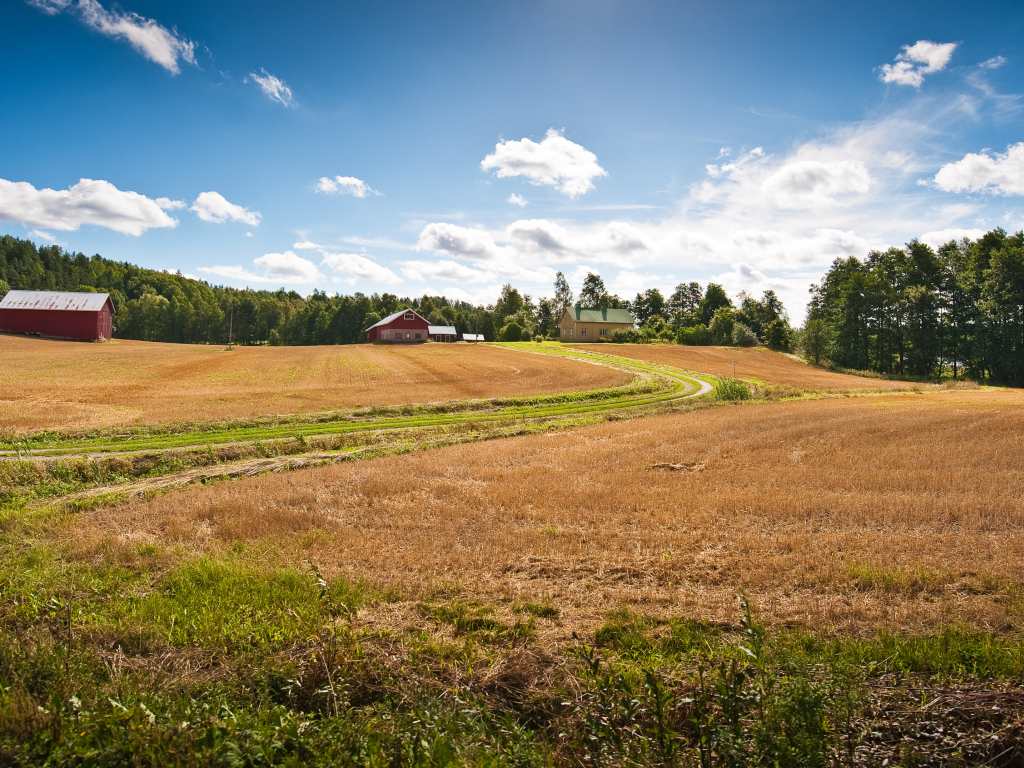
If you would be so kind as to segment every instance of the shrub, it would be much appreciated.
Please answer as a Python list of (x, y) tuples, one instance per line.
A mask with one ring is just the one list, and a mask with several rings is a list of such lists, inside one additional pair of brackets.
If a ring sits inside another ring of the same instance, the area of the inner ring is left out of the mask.
[(502, 328), (499, 333), (499, 340), (505, 342), (517, 342), (521, 340), (523, 335), (523, 329), (517, 322), (510, 322)]
[(611, 340), (616, 343), (640, 343), (644, 340), (641, 334), (636, 328), (621, 328), (613, 330)]
[(720, 344), (728, 344), (731, 342), (733, 329), (735, 323), (732, 310), (728, 307), (721, 307), (716, 310), (712, 319), (709, 325), (709, 331), (713, 339), (713, 343)]
[(741, 347), (748, 347), (757, 346), (759, 342), (756, 334), (746, 325), (740, 322), (734, 322), (731, 335), (733, 345)]
[(720, 400), (734, 401), (739, 400), (745, 400), (751, 398), (751, 391), (747, 384), (741, 380), (729, 377), (722, 377), (715, 386), (715, 397)]
[(707, 327), (702, 324), (691, 327), (684, 327), (679, 329), (675, 338), (677, 343), (683, 345), (704, 346), (712, 344), (712, 337)]

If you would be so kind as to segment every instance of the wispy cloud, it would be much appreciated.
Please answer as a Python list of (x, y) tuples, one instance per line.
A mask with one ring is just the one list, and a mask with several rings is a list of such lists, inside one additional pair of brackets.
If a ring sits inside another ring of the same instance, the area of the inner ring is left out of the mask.
[(315, 192), (326, 194), (351, 195), (360, 198), (364, 198), (370, 195), (380, 195), (381, 193), (373, 189), (362, 180), (354, 177), (337, 176), (333, 178), (327, 177), (321, 177), (314, 188)]
[(284, 81), (261, 68), (262, 76), (255, 73), (250, 73), (249, 77), (253, 80), (262, 92), (273, 101), (277, 101), (285, 106), (294, 106), (295, 103), (291, 89), (286, 85)]
[(50, 15), (67, 12), (76, 15), (84, 24), (103, 35), (116, 39), (123, 39), (149, 60), (160, 65), (173, 74), (180, 73), (180, 61), (195, 65), (195, 43), (179, 36), (176, 30), (168, 29), (156, 21), (131, 12), (124, 13), (107, 10), (96, 0), (27, 0), (29, 4)]

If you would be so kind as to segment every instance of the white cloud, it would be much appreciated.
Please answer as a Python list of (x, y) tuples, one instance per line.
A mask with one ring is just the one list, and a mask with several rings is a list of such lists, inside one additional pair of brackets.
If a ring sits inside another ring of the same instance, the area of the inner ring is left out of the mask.
[(118, 190), (113, 184), (102, 180), (82, 179), (67, 190), (38, 189), (26, 182), (13, 182), (0, 179), (0, 219), (17, 222), (27, 226), (68, 231), (77, 230), (83, 224), (98, 226), (137, 236), (150, 228), (172, 228), (179, 222), (165, 213), (159, 202), (134, 192)]
[(254, 237), (253, 233), (251, 232), (246, 232), (244, 235), (245, 237), (250, 238)]
[(895, 64), (881, 65), (879, 78), (882, 82), (908, 85), (919, 88), (923, 82), (925, 74), (933, 73), (944, 69), (950, 60), (958, 44), (954, 43), (941, 44), (921, 39), (913, 45), (903, 45), (903, 52), (897, 55)]
[(259, 272), (252, 272), (238, 265), (228, 266), (199, 267), (198, 271), (240, 281), (277, 284), (313, 284), (324, 278), (313, 262), (298, 256), (289, 250), (283, 253), (269, 253), (255, 259), (253, 263)]
[(185, 201), (177, 200), (173, 200), (166, 197), (158, 197), (154, 202), (161, 208), (165, 210), (174, 210), (184, 208), (186, 204)]
[(930, 246), (935, 249), (951, 241), (959, 241), (966, 237), (973, 240), (977, 239), (986, 233), (985, 231), (977, 228), (970, 229), (958, 228), (948, 228), (942, 230), (927, 232), (921, 235), (918, 239), (922, 242)]
[(69, 0), (29, 0), (30, 4), (51, 15), (67, 11), (75, 13), (81, 21), (94, 30), (111, 38), (124, 40), (149, 60), (160, 65), (173, 74), (180, 73), (179, 60), (195, 65), (195, 44), (179, 36), (176, 31), (168, 29), (157, 22), (134, 13), (122, 13), (106, 10), (97, 0), (78, 0), (77, 4)]
[(441, 222), (429, 224), (422, 230), (416, 248), (420, 250), (432, 250), (458, 258), (470, 259), (484, 261), (494, 258), (499, 252), (492, 236), (485, 231), (470, 229), (450, 223)]
[(342, 279), (350, 284), (354, 284), (357, 279), (364, 279), (389, 284), (402, 282), (400, 278), (390, 269), (381, 265), (362, 255), (341, 253), (329, 253), (322, 250), (323, 258), (321, 264), (326, 265), (335, 272), (342, 275)]
[(852, 193), (864, 194), (869, 191), (872, 179), (864, 163), (857, 160), (844, 160), (823, 162), (815, 160), (804, 160), (786, 164), (763, 182), (762, 189), (779, 207), (790, 209), (807, 209), (824, 207), (835, 204), (837, 195)]
[(981, 153), (969, 153), (961, 160), (944, 165), (934, 177), (934, 183), (938, 188), (948, 192), (975, 192), (1008, 195), (1024, 195), (1024, 141), (1010, 146), (1005, 154), (989, 155), (987, 149)]
[(981, 63), (979, 66), (984, 69), (995, 69), (1000, 67), (1005, 64), (1007, 60), (1002, 56), (996, 56)]
[(200, 193), (190, 209), (197, 214), (201, 220), (220, 224), (230, 220), (257, 226), (261, 219), (261, 214), (231, 203), (218, 193), (214, 191)]
[(520, 207), (525, 207), (529, 202), (522, 196), (512, 193), (507, 200), (507, 202), (514, 204)]
[(326, 177), (322, 177), (314, 188), (315, 192), (330, 194), (346, 194), (365, 199), (369, 194), (380, 195), (380, 193), (372, 189), (363, 181), (354, 177), (337, 176), (333, 179)]
[(415, 261), (405, 261), (402, 271), (409, 280), (421, 281), (426, 277), (461, 284), (480, 282), (489, 278), (489, 273), (483, 270), (474, 269), (450, 260), (444, 260), (437, 262)]
[(318, 250), (322, 249), (322, 246), (307, 240), (293, 243), (293, 248), (297, 250)]
[(279, 78), (267, 72), (265, 69), (261, 68), (262, 76), (255, 73), (250, 73), (250, 76), (265, 95), (273, 101), (276, 101), (286, 106), (294, 106), (294, 101), (291, 89)]
[(50, 233), (37, 229), (32, 229), (29, 233), (29, 237), (33, 237), (52, 243), (57, 243), (57, 238)]
[(494, 153), (486, 156), (481, 163), (481, 170), (497, 169), (496, 175), (500, 178), (524, 176), (534, 185), (552, 186), (570, 197), (577, 197), (594, 188), (593, 179), (608, 174), (598, 164), (596, 155), (583, 147), (565, 138), (561, 132), (552, 128), (548, 130), (545, 137), (539, 144), (527, 138), (517, 141), (501, 141), (496, 145)]

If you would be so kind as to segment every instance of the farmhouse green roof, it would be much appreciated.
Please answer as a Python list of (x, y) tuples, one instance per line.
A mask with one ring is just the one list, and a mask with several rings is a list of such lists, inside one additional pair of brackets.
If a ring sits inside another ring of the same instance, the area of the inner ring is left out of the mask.
[(633, 325), (635, 321), (629, 310), (624, 309), (602, 308), (590, 308), (577, 305), (567, 310), (572, 317), (578, 322), (595, 322), (620, 323)]

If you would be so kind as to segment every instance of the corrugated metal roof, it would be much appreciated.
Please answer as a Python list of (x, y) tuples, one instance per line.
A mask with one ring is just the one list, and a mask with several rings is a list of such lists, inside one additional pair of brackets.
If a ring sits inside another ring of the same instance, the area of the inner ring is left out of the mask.
[(452, 326), (438, 326), (428, 325), (428, 333), (431, 335), (456, 335), (456, 329)]
[(466, 333), (462, 334), (463, 340), (468, 341), (484, 341), (484, 334), (479, 334)]
[(407, 308), (396, 312), (388, 316), (364, 330), (368, 331), (376, 327), (386, 325), (393, 321), (401, 315), (410, 312), (417, 315), (421, 319), (426, 319), (419, 315), (415, 311), (410, 308)]
[(109, 293), (92, 293), (37, 291), (11, 290), (0, 301), (0, 309), (23, 309), (77, 311), (100, 311), (109, 298)]
[(636, 322), (629, 311), (625, 309), (601, 308), (586, 308), (578, 305), (566, 311), (578, 322), (594, 322), (623, 323), (632, 325)]

